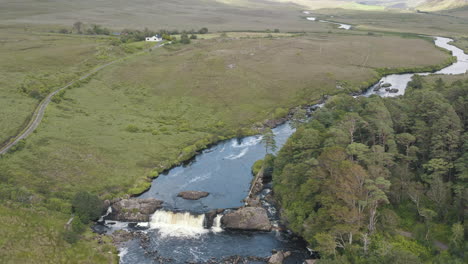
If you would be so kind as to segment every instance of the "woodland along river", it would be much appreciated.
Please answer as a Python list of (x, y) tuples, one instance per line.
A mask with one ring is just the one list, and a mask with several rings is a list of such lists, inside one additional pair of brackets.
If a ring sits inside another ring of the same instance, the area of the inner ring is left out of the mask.
[[(233, 139), (221, 142), (205, 150), (188, 163), (174, 168), (154, 180), (151, 188), (138, 198), (156, 198), (164, 201), (164, 208), (156, 212), (149, 223), (143, 223), (136, 226), (121, 222), (106, 225), (108, 234), (118, 229), (125, 229), (130, 231), (143, 230), (149, 239), (143, 247), (141, 239), (134, 239), (124, 244), (120, 251), (120, 263), (214, 263), (233, 256), (266, 258), (271, 255), (272, 250), (284, 250), (293, 252), (291, 257), (287, 258), (285, 263), (301, 263), (310, 256), (305, 244), (302, 240), (294, 237), (288, 232), (275, 231), (267, 232), (240, 232), (223, 230), (220, 224), (221, 215), (216, 216), (213, 227), (204, 228), (204, 213), (210, 210), (221, 208), (226, 209), (244, 206), (242, 200), (247, 196), (252, 178), (251, 167), (255, 161), (263, 158), (266, 153), (260, 136), (251, 136), (239, 139)], [(375, 85), (361, 95), (366, 96), (376, 94), (385, 98), (404, 94), (407, 85), (414, 74), (392, 74), (384, 77)], [(449, 44), (453, 40), (437, 36), (434, 41), (437, 46), (451, 51), (458, 58), (457, 62), (435, 73), (438, 74), (464, 74), (468, 69), (468, 55), (458, 48)], [(295, 131), (287, 121), (274, 129), (277, 144), (279, 149)], [(206, 191), (211, 194), (207, 197), (194, 202), (177, 197), (178, 193), (186, 190)], [(278, 216), (275, 208), (263, 199), (262, 204), (267, 209), (274, 226), (278, 224)], [(392, 84), (389, 88), (398, 89), (391, 92), (379, 87), (384, 83)], [(263, 196), (272, 190), (270, 186), (263, 190)], [(248, 263), (265, 263), (261, 261), (249, 260)], [(430, 73), (419, 73), (425, 75)]]

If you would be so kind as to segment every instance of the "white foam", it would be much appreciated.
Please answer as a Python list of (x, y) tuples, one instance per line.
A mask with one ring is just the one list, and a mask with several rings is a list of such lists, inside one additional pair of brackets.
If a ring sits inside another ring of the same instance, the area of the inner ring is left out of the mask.
[(198, 215), (193, 215), (188, 212), (173, 212), (160, 210), (155, 212), (151, 217), (150, 228), (153, 229), (157, 229), (161, 237), (197, 237), (208, 232), (208, 230), (204, 228), (204, 222), (205, 216), (204, 214)]
[(125, 248), (119, 248), (119, 253), (118, 255), (120, 259), (120, 263), (122, 263), (122, 259), (128, 252), (128, 248), (124, 247)]
[(194, 178), (188, 181), (188, 184), (191, 184), (192, 183), (201, 181), (209, 179), (210, 175), (212, 174), (210, 173), (206, 174), (205, 174), (198, 176), (197, 176)]
[(226, 157), (224, 158), (226, 159), (233, 160), (238, 159), (242, 157), (247, 153), (249, 149), (247, 148), (243, 149), (239, 154), (235, 155), (233, 154)]
[(252, 136), (254, 137), (250, 137), (244, 140), (243, 140), (241, 144), (238, 144), (237, 140), (234, 140), (231, 146), (234, 148), (243, 148), (259, 144), (261, 141), (263, 137), (261, 136)]
[(218, 233), (223, 231), (222, 227), (221, 226), (221, 221), (222, 215), (218, 215), (220, 214), (216, 215), (216, 216), (213, 221), (213, 225), (211, 229), (214, 233)]

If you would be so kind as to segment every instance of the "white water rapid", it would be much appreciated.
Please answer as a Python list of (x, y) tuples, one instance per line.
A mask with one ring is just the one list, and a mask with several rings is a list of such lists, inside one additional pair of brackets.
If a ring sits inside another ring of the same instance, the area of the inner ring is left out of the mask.
[(209, 231), (204, 228), (205, 214), (195, 215), (188, 212), (174, 212), (161, 210), (157, 211), (152, 215), (151, 220), (149, 225), (151, 229), (157, 229), (159, 233), (162, 237), (196, 237)]
[(218, 233), (223, 231), (222, 227), (221, 226), (221, 221), (222, 215), (218, 215), (220, 214), (216, 215), (216, 216), (213, 221), (213, 225), (212, 228), (211, 228), (214, 233)]

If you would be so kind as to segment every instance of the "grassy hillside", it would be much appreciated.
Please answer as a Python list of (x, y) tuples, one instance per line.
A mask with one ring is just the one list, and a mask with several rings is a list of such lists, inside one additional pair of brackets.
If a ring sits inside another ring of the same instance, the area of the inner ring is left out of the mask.
[(425, 11), (438, 11), (442, 10), (453, 9), (461, 7), (468, 5), (468, 1), (466, 0), (428, 0), (416, 7), (417, 9)]
[(124, 1), (113, 1), (109, 0), (97, 1), (88, 0), (80, 1), (45, 0), (44, 1), (26, 0), (21, 2), (4, 0), (0, 0), (0, 24), (50, 24), (71, 25), (77, 21), (101, 24), (113, 28), (137, 28), (142, 29), (146, 27), (156, 30), (163, 29), (172, 29), (187, 30), (208, 27), (211, 31), (224, 30), (240, 30), (244, 29), (259, 30), (278, 28), (283, 31), (318, 30), (328, 28), (320, 24), (311, 25), (301, 18), (301, 11), (303, 7), (289, 3), (261, 1), (249, 1), (237, 3), (225, 3), (213, 0), (194, 0), (190, 1), (176, 0), (162, 0), (152, 1), (142, 0)]

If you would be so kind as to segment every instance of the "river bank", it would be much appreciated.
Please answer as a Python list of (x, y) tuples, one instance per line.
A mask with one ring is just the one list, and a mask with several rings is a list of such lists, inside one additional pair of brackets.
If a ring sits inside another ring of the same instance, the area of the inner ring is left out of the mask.
[[(239, 140), (230, 140), (218, 144), (204, 151), (188, 164), (173, 169), (156, 179), (149, 191), (140, 196), (140, 198), (156, 197), (165, 201), (165, 210), (171, 210), (175, 212), (182, 210), (198, 212), (222, 208), (234, 208), (243, 206), (240, 201), (247, 196), (245, 192), (241, 196), (237, 196), (227, 195), (230, 189), (242, 189), (247, 190), (250, 183), (242, 185), (236, 185), (240, 172), (233, 174), (228, 172), (240, 167), (245, 167), (246, 174), (250, 176), (250, 166), (241, 163), (227, 165), (232, 162), (246, 157), (253, 147), (263, 148), (259, 143), (261, 138), (256, 135)], [(200, 220), (196, 213), (186, 215), (182, 223), (176, 224), (176, 229), (162, 231), (162, 229), (172, 228), (173, 216), (167, 218), (167, 214), (179, 214), (166, 212), (155, 221), (151, 221), (148, 225), (151, 234), (161, 236), (157, 245), (161, 246), (165, 245), (165, 239), (172, 237), (173, 243), (180, 243), (179, 238), (188, 236), (185, 229), (189, 225), (193, 236), (190, 240), (195, 241), (207, 236), (214, 240), (208, 244), (216, 243), (219, 233), (204, 229), (203, 223), (204, 218)], [(210, 196), (196, 201), (182, 201), (175, 195), (186, 186), (180, 187), (180, 183), (190, 183), (190, 189), (209, 192)], [(400, 83), (392, 82), (392, 86), (401, 88), (403, 94), (407, 83), (407, 76), (403, 76)], [(275, 133), (283, 138), (279, 141), (284, 143), (293, 132), (289, 129), (285, 138), (278, 126)], [(123, 263), (129, 259), (137, 260), (139, 256), (126, 254), (123, 258)], [(218, 184), (212, 174), (222, 175), (221, 180)], [(224, 185), (230, 187), (219, 192), (219, 187)], [(272, 193), (268, 187), (261, 190), (268, 194)], [(224, 182), (224, 180), (236, 178), (236, 182)], [(269, 211), (276, 213), (277, 209), (272, 205)], [(232, 231), (221, 231), (227, 235), (233, 235)], [(136, 250), (129, 241), (128, 249)], [(206, 186), (208, 183), (218, 188), (212, 189)], [(371, 87), (367, 93), (377, 92)], [(170, 235), (182, 230), (182, 232), (175, 236)], [(192, 218), (198, 221), (194, 227)], [(212, 171), (212, 165), (216, 165), (216, 170)], [(389, 92), (380, 96), (390, 96)], [(266, 199), (261, 203), (265, 207)], [(221, 229), (223, 225), (214, 227)], [(206, 198), (211, 197), (216, 197), (211, 200)], [(209, 171), (202, 169), (209, 167)], [(255, 233), (255, 237), (262, 233)], [(166, 192), (170, 189), (172, 194)], [(151, 229), (152, 224), (156, 229)], [(443, 43), (448, 44), (447, 39)], [(221, 170), (226, 166), (227, 170)], [(266, 251), (263, 256), (267, 257)], [(230, 162), (224, 164), (226, 160)], [(201, 260), (208, 260), (203, 258)]]

